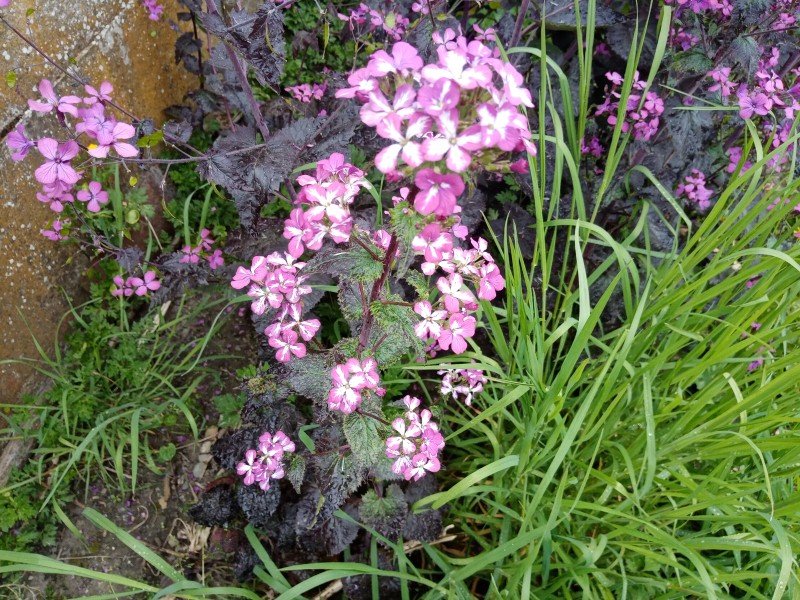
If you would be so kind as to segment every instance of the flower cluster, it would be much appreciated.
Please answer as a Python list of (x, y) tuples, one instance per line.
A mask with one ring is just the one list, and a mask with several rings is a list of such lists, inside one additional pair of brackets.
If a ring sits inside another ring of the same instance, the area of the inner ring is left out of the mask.
[(590, 155), (596, 158), (601, 158), (603, 154), (604, 149), (597, 136), (593, 136), (587, 144), (581, 139), (581, 153), (585, 155)]
[(346, 162), (342, 154), (334, 153), (329, 158), (318, 162), (315, 175), (302, 175), (296, 179), (301, 188), (295, 201), (296, 208), (291, 211), (290, 216), (285, 222), (283, 237), (289, 240), (288, 251), (295, 258), (300, 257), (306, 249), (319, 250), (326, 236), (331, 238), (335, 243), (343, 243), (349, 240), (353, 224), (349, 208), (362, 187), (366, 187), (368, 183), (361, 170)]
[[(478, 309), (478, 300), (493, 300), (498, 292), (504, 288), (505, 281), (492, 256), (487, 252), (488, 244), (483, 238), (470, 240), (472, 248), (455, 247), (455, 236), (450, 232), (442, 230), (438, 223), (430, 223), (413, 240), (412, 245), (417, 254), (423, 256), (422, 271), (427, 275), (432, 275), (439, 269), (445, 273), (437, 279), (436, 285), (440, 295), (434, 304), (425, 299), (414, 304), (414, 311), (421, 319), (415, 326), (415, 334), (428, 344), (431, 351), (450, 350), (458, 355), (467, 350), (467, 340), (475, 334), (476, 319), (470, 314)], [(477, 291), (477, 296), (466, 283), (470, 281)]]
[(148, 16), (150, 20), (157, 21), (161, 18), (164, 8), (163, 6), (159, 4), (157, 0), (141, 0), (142, 6), (149, 12)]
[(133, 277), (124, 278), (120, 275), (113, 277), (113, 284), (111, 294), (116, 297), (142, 296), (146, 295), (151, 291), (156, 291), (161, 287), (161, 283), (157, 278), (157, 273), (151, 270), (144, 273), (143, 278)]
[(215, 241), (211, 236), (211, 231), (205, 228), (200, 231), (200, 238), (198, 243), (195, 247), (187, 244), (182, 247), (182, 255), (179, 262), (186, 264), (198, 264), (203, 257), (206, 259), (212, 271), (225, 264), (221, 249), (217, 249), (212, 252), (212, 248)]
[(380, 382), (377, 363), (372, 357), (361, 360), (354, 358), (349, 358), (345, 363), (336, 365), (331, 372), (331, 377), (333, 384), (328, 396), (328, 407), (332, 410), (336, 410), (349, 414), (358, 409), (363, 399), (363, 394), (370, 389), (379, 396), (384, 396), (385, 390), (379, 386)]
[(376, 9), (371, 8), (362, 2), (358, 7), (351, 9), (349, 14), (337, 13), (339, 19), (348, 23), (352, 32), (360, 31), (360, 33), (365, 34), (375, 30), (383, 30), (389, 38), (395, 41), (401, 40), (410, 23), (409, 19), (397, 12), (391, 11), (384, 13)]
[(438, 36), (437, 61), (426, 65), (414, 47), (404, 42), (395, 43), (390, 54), (381, 50), (373, 54), (366, 67), (354, 71), (348, 78), (349, 87), (337, 91), (336, 97), (355, 98), (362, 102), (361, 120), (390, 142), (375, 158), (376, 167), (392, 181), (413, 173), (418, 191), (413, 200), (414, 205), (421, 214), (451, 215), (457, 208), (455, 200), (465, 189), (463, 174), (476, 163), (491, 171), (509, 172), (510, 166), (509, 153), (526, 151), (535, 154), (527, 119), (520, 108), (533, 106), (530, 93), (523, 85), (523, 77), (512, 65), (501, 60), (498, 51), (476, 40), (471, 41), (448, 30), (444, 37)]
[(392, 465), (392, 471), (397, 474), (401, 474), (406, 480), (419, 480), (428, 472), (439, 472), (441, 465), (438, 455), (444, 446), (444, 439), (438, 428), (438, 424), (433, 421), (431, 412), (427, 409), (419, 410), (421, 402), (417, 397), (405, 396), (402, 401), (406, 409), (404, 417), (398, 417), (392, 421), (392, 429), (398, 434), (387, 438), (386, 443), (386, 456), (394, 461)]
[(687, 9), (697, 14), (708, 12), (715, 13), (717, 17), (725, 19), (731, 16), (733, 12), (733, 6), (729, 0), (665, 0), (665, 4), (676, 4), (678, 8), (677, 12), (679, 15), (682, 10)]
[(284, 454), (295, 452), (295, 445), (286, 434), (279, 430), (274, 434), (265, 431), (259, 438), (259, 443), (257, 449), (249, 449), (245, 452), (244, 460), (238, 463), (236, 467), (237, 474), (243, 478), (243, 483), (248, 486), (257, 483), (260, 488), (265, 491), (270, 488), (270, 481), (283, 478), (285, 474), (284, 467)]
[(297, 100), (303, 103), (310, 103), (313, 99), (318, 100), (322, 99), (327, 89), (327, 83), (320, 84), (316, 83), (311, 84), (306, 83), (284, 88)]
[(786, 119), (793, 119), (795, 114), (800, 110), (800, 85), (787, 86), (782, 77), (775, 70), (780, 65), (780, 53), (771, 53), (769, 57), (760, 61), (758, 69), (755, 73), (755, 85), (750, 87), (746, 84), (741, 84), (737, 91), (737, 97), (740, 110), (739, 115), (744, 119), (748, 119), (754, 116), (766, 116), (774, 109), (782, 109)]
[(483, 391), (484, 384), (488, 381), (481, 369), (447, 369), (438, 371), (438, 374), (442, 376), (440, 391), (442, 395), (451, 397), (455, 400), (462, 400), (467, 406), (471, 406), (472, 401), (477, 394)]
[[(658, 130), (660, 123), (660, 116), (664, 111), (664, 103), (655, 91), (648, 91), (643, 98), (642, 94), (647, 86), (646, 80), (640, 80), (638, 70), (634, 75), (634, 80), (625, 110), (625, 118), (621, 126), (621, 130), (626, 133), (631, 130), (634, 139), (645, 141), (650, 140)], [(611, 87), (606, 89), (606, 98), (596, 111), (596, 116), (607, 115), (607, 121), (611, 126), (616, 125), (619, 100), (621, 96), (621, 87), (624, 82), (623, 76), (615, 72), (607, 72), (606, 77), (611, 83)]]
[(305, 341), (312, 339), (321, 325), (317, 319), (303, 320), (303, 309), (302, 296), (311, 292), (311, 288), (304, 284), (306, 277), (299, 274), (305, 263), (299, 262), (290, 254), (275, 252), (266, 257), (258, 256), (253, 257), (250, 268), (238, 267), (230, 285), (235, 289), (249, 288), (247, 294), (252, 298), (251, 309), (257, 315), (262, 315), (269, 308), (277, 310), (274, 322), (264, 330), (268, 337), (270, 346), (276, 349), (276, 359), (281, 362), (288, 362), (292, 356), (302, 358), (306, 353)]
[[(738, 165), (742, 158), (743, 149), (739, 146), (732, 146), (727, 149), (726, 153), (729, 159), (729, 163), (725, 171), (731, 174), (735, 172)], [(742, 172), (747, 171), (753, 164), (749, 161), (745, 161), (742, 167)]]
[(685, 198), (697, 206), (700, 211), (706, 211), (711, 205), (711, 198), (714, 194), (713, 190), (706, 187), (706, 181), (705, 174), (694, 168), (691, 174), (686, 176), (684, 180), (678, 187), (676, 191), (677, 196)]
[[(134, 137), (136, 132), (132, 125), (120, 121), (106, 112), (106, 104), (111, 101), (112, 85), (104, 81), (98, 89), (89, 85), (85, 86), (86, 97), (68, 95), (59, 97), (49, 79), (42, 79), (37, 87), (42, 98), (27, 101), (32, 112), (43, 114), (51, 113), (56, 115), (60, 123), (72, 130), (75, 138), (82, 134), (88, 139), (85, 143), (89, 155), (95, 158), (106, 158), (112, 150), (120, 157), (129, 158), (139, 155), (137, 148), (126, 141)], [(7, 137), (6, 143), (12, 153), (13, 161), (22, 161), (34, 148), (45, 160), (35, 171), (35, 178), (43, 187), (36, 197), (54, 212), (61, 213), (67, 204), (74, 204), (76, 194), (78, 200), (85, 203), (88, 211), (99, 212), (102, 206), (108, 202), (108, 193), (102, 190), (100, 182), (92, 181), (74, 193), (83, 175), (72, 164), (82, 148), (74, 138), (61, 141), (48, 137), (35, 140), (28, 138), (23, 125), (18, 125)], [(43, 230), (42, 234), (51, 239), (63, 239), (61, 232), (65, 221), (58, 220), (58, 227), (54, 222), (52, 230)]]
[(699, 37), (687, 31), (682, 27), (676, 28), (674, 27), (670, 29), (670, 39), (671, 43), (674, 47), (679, 48), (684, 51), (688, 51), (700, 41)]

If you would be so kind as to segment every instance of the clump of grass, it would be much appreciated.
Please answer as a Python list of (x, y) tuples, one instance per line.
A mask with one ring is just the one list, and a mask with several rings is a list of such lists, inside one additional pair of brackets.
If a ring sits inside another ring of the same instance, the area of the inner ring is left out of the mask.
[[(542, 137), (538, 159), (531, 160), (537, 232), (532, 262), (522, 258), (511, 223), (504, 239), (498, 240), (508, 285), (502, 306), (483, 306), (491, 346), (464, 358), (493, 376), (475, 412), (465, 409), (450, 416), (447, 469), (452, 478), (445, 490), (419, 502), (436, 506), (449, 504), (460, 542), (457, 554), (429, 546), (424, 550), (442, 574), (438, 582), (459, 597), (553, 597), (576, 598), (672, 597), (794, 597), (800, 590), (796, 557), (800, 549), (797, 359), (800, 279), (800, 251), (783, 224), (791, 209), (775, 200), (797, 195), (793, 164), (779, 177), (768, 177), (763, 166), (799, 138), (797, 134), (769, 153), (746, 132), (746, 149), (755, 148), (759, 160), (748, 171), (735, 173), (710, 212), (695, 229), (670, 193), (643, 167), (637, 167), (677, 210), (679, 221), (665, 223), (675, 234), (672, 252), (654, 252), (645, 227), (655, 208), (644, 199), (626, 238), (616, 240), (592, 221), (602, 200), (619, 169), (618, 147), (626, 138), (615, 131), (607, 170), (595, 198), (584, 198), (579, 183), (572, 188), (572, 217), (557, 219), (542, 178), (547, 154), (555, 157), (554, 187), (563, 179), (579, 179), (573, 134), (561, 127), (544, 84), (539, 104), (540, 119), (548, 109), (557, 134)], [(609, 258), (591, 270), (584, 253), (590, 244), (607, 248)], [(605, 318), (612, 304), (621, 305), (621, 323)], [(558, 69), (545, 63), (545, 53), (536, 50), (544, 73)], [(448, 356), (438, 364), (408, 369), (437, 369), (454, 361)]]
[(27, 403), (13, 406), (5, 436), (34, 437), (34, 449), (26, 480), (14, 482), (14, 486), (33, 486), (45, 491), (37, 510), (68, 493), (70, 484), (79, 478), (87, 485), (99, 477), (123, 494), (136, 492), (140, 463), (154, 472), (159, 472), (159, 456), (151, 444), (164, 429), (177, 427), (197, 437), (198, 433), (194, 395), (200, 384), (212, 372), (202, 362), (219, 357), (202, 356), (210, 339), (220, 327), (224, 311), (198, 335), (190, 329), (197, 319), (225, 303), (225, 299), (212, 300), (199, 296), (185, 296), (178, 304), (157, 306), (131, 322), (125, 312), (96, 300), (72, 309), (64, 316), (72, 321), (63, 349), (58, 341), (51, 355), (37, 343), (40, 358), (20, 361), (33, 365), (52, 385), (41, 397), (28, 397)]

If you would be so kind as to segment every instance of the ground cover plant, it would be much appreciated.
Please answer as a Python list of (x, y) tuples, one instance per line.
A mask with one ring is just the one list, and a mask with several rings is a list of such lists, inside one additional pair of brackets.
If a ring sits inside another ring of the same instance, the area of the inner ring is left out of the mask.
[[(178, 170), (174, 182), (187, 184), (174, 250), (152, 261), (163, 276), (157, 290), (137, 261), (112, 264), (142, 271), (112, 281), (118, 302), (152, 292), (154, 304), (176, 297), (228, 258), (229, 296), (245, 304), (260, 340), (259, 364), (243, 381), (244, 406), (237, 424), (212, 449), (223, 475), (211, 483), (188, 514), (200, 524), (243, 533), (234, 570), (247, 586), (210, 587), (186, 577), (127, 533), (90, 510), (86, 517), (139, 553), (161, 574), (144, 582), (85, 569), (78, 574), (136, 593), (256, 597), (270, 589), (280, 597), (590, 597), (793, 597), (798, 591), (797, 294), (800, 281), (796, 147), (800, 87), (794, 2), (577, 3), (377, 2), (320, 7), (311, 2), (261, 2), (255, 10), (184, 0), (180, 21), (194, 25), (179, 40), (176, 57), (203, 82), (158, 134), (139, 132), (139, 149), (126, 145), (137, 133), (113, 123), (106, 134), (85, 124), (109, 100), (57, 97), (46, 85), (32, 109), (55, 111), (76, 133), (95, 139), (84, 150)], [(45, 186), (76, 184), (77, 143), (43, 141), (39, 178)], [(77, 573), (66, 563), (39, 555), (4, 552), (7, 572)], [(51, 210), (73, 204), (49, 187), (42, 190)], [(21, 133), (9, 144), (23, 158), (35, 145)], [(169, 157), (157, 157), (149, 148), (164, 139), (173, 145)], [(87, 210), (102, 203), (89, 183)], [(212, 206), (218, 229), (207, 228)]]

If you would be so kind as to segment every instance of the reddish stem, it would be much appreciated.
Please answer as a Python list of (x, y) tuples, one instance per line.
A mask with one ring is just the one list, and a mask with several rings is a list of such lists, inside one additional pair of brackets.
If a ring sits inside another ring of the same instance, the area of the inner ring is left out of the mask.
[(381, 275), (374, 283), (371, 291), (367, 308), (359, 337), (358, 354), (360, 355), (369, 342), (374, 319), (370, 306), (379, 298), (381, 291), (387, 280), (398, 245), (398, 241), (397, 234), (392, 234), (385, 255), (383, 262), (383, 269)]

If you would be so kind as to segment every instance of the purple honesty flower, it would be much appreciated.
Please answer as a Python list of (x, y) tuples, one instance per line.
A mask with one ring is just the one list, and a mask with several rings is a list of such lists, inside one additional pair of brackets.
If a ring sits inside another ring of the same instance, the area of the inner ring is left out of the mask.
[(99, 102), (106, 102), (112, 100), (110, 95), (113, 91), (113, 87), (111, 83), (107, 81), (103, 81), (100, 86), (99, 90), (89, 85), (85, 85), (85, 90), (88, 96), (83, 99), (84, 104), (91, 106)]
[(99, 182), (93, 181), (88, 184), (88, 189), (79, 190), (77, 193), (77, 199), (83, 202), (87, 202), (87, 209), (91, 212), (100, 212), (102, 205), (107, 203), (109, 198), (107, 192), (103, 190), (101, 185)]
[(59, 98), (54, 89), (51, 82), (46, 79), (42, 79), (38, 86), (39, 91), (42, 97), (40, 100), (28, 100), (28, 104), (31, 110), (42, 113), (48, 113), (55, 109), (60, 113), (67, 114), (77, 117), (79, 112), (75, 105), (81, 103), (81, 98), (74, 96), (66, 96)]
[(15, 161), (22, 161), (31, 149), (36, 146), (36, 142), (27, 138), (23, 124), (18, 124), (16, 128), (9, 133), (6, 139), (6, 143), (10, 150), (12, 150), (11, 158)]
[(104, 130), (98, 132), (97, 138), (99, 145), (91, 146), (88, 152), (91, 156), (98, 158), (106, 158), (112, 147), (119, 156), (128, 158), (138, 155), (138, 149), (134, 146), (128, 143), (120, 141), (134, 137), (136, 132), (133, 126), (129, 124), (116, 121), (110, 131)]
[(125, 284), (132, 289), (135, 295), (141, 296), (145, 295), (150, 291), (155, 291), (161, 288), (161, 283), (157, 279), (157, 275), (155, 271), (147, 271), (144, 275), (143, 279), (136, 277), (130, 277)]
[(72, 186), (81, 178), (69, 162), (79, 153), (79, 146), (75, 141), (71, 140), (61, 143), (51, 138), (42, 138), (37, 143), (37, 149), (47, 161), (35, 170), (35, 176), (38, 181), (44, 184), (50, 184), (59, 181)]

